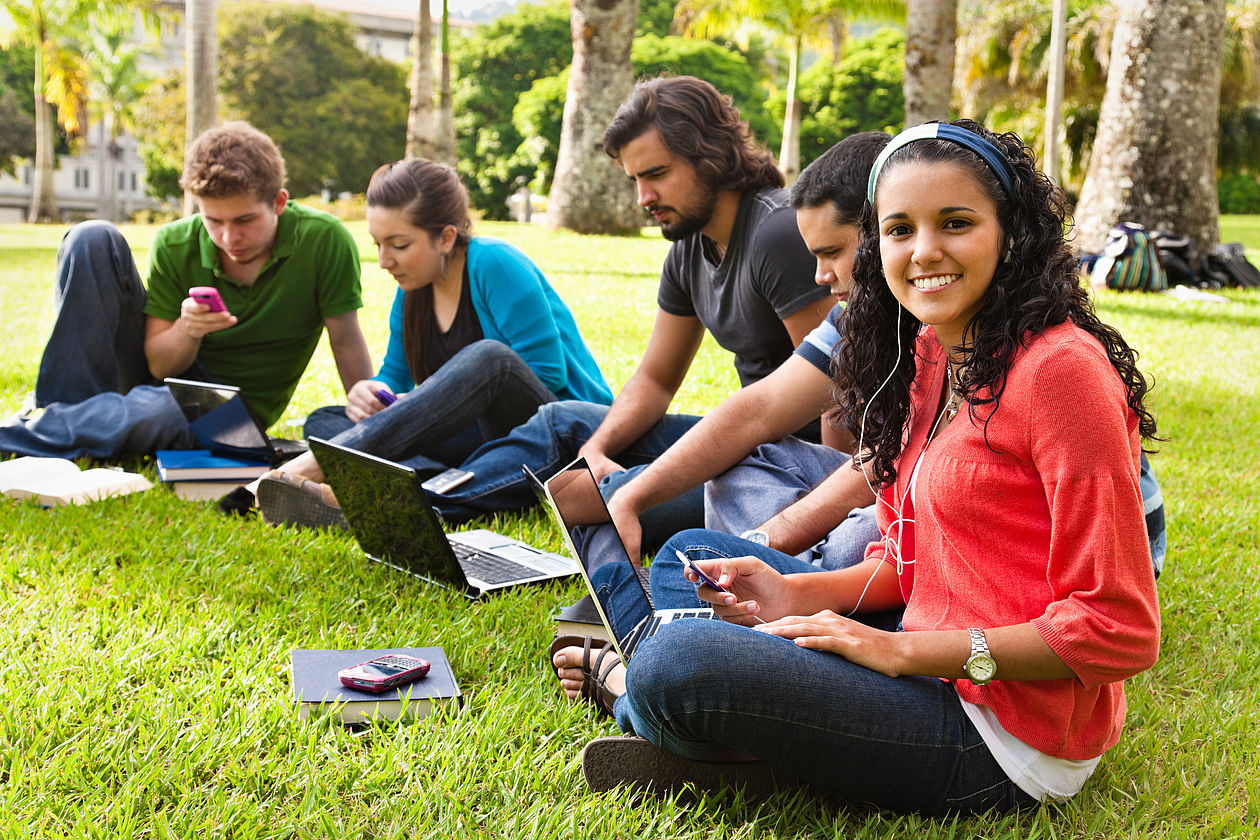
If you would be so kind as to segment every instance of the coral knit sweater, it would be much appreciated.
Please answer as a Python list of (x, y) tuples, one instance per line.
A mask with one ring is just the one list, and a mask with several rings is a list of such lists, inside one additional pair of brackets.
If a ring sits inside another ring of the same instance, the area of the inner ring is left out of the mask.
[[(997, 411), (987, 405), (970, 418), (966, 406), (934, 441), (924, 444), (939, 409), (946, 368), (944, 351), (930, 330), (921, 333), (908, 434), (894, 484), (880, 495), (879, 516), (883, 539), (868, 548), (868, 554), (899, 566), (901, 585), (907, 603), (903, 624), (906, 631), (987, 628), (1030, 622), (1075, 674), (1075, 679), (1003, 683), (999, 659), (997, 680), (984, 687), (954, 679), (957, 692), (967, 702), (991, 707), (1007, 732), (1049, 756), (1078, 760), (1099, 756), (1118, 741), (1125, 715), (1123, 680), (1153, 665), (1159, 652), (1159, 613), (1138, 482), (1139, 441), (1136, 418), (1126, 404), (1124, 387), (1098, 341), (1071, 323), (1050, 327), (1016, 352)], [(914, 523), (902, 529), (898, 564), (895, 520), (898, 514)], [(921, 452), (923, 457), (911, 500), (910, 481)]]

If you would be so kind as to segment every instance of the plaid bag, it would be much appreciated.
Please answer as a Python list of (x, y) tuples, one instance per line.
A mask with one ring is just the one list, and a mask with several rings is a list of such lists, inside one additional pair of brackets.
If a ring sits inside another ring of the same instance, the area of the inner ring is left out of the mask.
[(1120, 290), (1138, 290), (1161, 291), (1168, 287), (1167, 276), (1149, 232), (1141, 225), (1129, 222), (1120, 222), (1111, 229), (1101, 252), (1093, 264), (1090, 276), (1092, 285)]

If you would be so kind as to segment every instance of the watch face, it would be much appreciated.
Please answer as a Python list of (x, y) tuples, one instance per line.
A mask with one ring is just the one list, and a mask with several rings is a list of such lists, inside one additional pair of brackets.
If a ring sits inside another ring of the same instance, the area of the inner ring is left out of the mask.
[(996, 664), (992, 658), (984, 655), (977, 655), (970, 659), (966, 665), (967, 674), (974, 683), (981, 684), (990, 681), (996, 673)]

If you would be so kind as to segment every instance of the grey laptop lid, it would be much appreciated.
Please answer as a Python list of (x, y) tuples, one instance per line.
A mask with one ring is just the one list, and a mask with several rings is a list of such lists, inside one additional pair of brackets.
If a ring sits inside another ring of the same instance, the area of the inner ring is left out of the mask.
[(454, 587), (472, 596), (518, 584), (546, 580), (575, 573), (577, 569), (569, 559), (543, 552), (517, 540), (482, 530), (447, 535), (414, 470), (409, 467), (312, 437), (309, 443), (361, 548), (373, 559), (440, 585)]

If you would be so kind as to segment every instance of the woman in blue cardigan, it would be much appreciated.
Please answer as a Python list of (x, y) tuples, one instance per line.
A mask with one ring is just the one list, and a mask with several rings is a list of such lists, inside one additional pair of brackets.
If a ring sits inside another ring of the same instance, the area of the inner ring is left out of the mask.
[[(384, 362), (376, 377), (356, 383), (348, 393), (348, 405), (322, 408), (308, 418), (305, 433), (416, 468), (422, 474), (432, 474), (458, 464), (481, 443), (501, 436), (530, 418), (541, 404), (563, 398), (610, 404), (613, 395), (581, 336), (571, 312), (528, 256), (504, 240), (471, 236), (467, 194), (451, 166), (413, 158), (380, 167), (373, 176), (366, 195), (368, 229), (378, 249), (380, 266), (393, 276), (399, 287), (390, 315), (390, 337)], [(306, 454), (260, 480), (257, 490), (258, 507), (268, 522), (319, 526), (344, 524), (313, 455)]]

